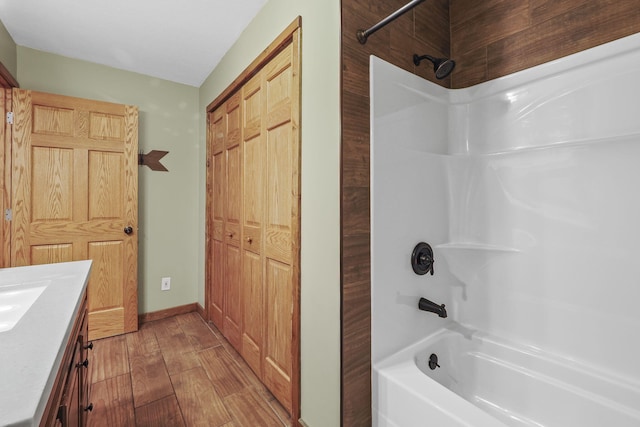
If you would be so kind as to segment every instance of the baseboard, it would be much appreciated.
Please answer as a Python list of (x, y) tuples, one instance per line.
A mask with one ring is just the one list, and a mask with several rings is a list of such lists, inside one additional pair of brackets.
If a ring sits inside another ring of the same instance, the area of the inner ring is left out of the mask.
[(308, 423), (307, 425), (302, 419), (301, 417), (298, 421), (298, 425), (302, 427), (308, 427)]
[(196, 310), (201, 317), (206, 321), (206, 315), (204, 307), (198, 303), (196, 303)]
[(138, 318), (139, 325), (144, 323), (163, 319), (171, 317), (182, 314), (193, 312), (200, 312), (198, 308), (199, 304), (194, 302), (194, 303), (184, 305), (166, 309), (153, 312), (140, 314)]

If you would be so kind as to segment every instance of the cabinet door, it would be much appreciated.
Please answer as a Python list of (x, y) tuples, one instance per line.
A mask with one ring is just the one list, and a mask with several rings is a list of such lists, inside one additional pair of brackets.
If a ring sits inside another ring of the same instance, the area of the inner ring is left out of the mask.
[(225, 273), (224, 250), (224, 225), (225, 177), (225, 154), (224, 143), (226, 131), (225, 120), (225, 106), (223, 105), (209, 115), (209, 119), (211, 146), (211, 158), (209, 162), (209, 189), (212, 193), (208, 196), (210, 205), (208, 211), (211, 215), (210, 223), (209, 248), (211, 261), (209, 275), (209, 318), (222, 332), (223, 328), (224, 304), (224, 277)]
[(76, 342), (74, 354), (67, 379), (63, 394), (63, 398), (59, 412), (59, 419), (63, 427), (74, 427), (81, 426), (83, 409), (80, 406), (79, 368), (82, 366), (80, 362), (81, 350), (79, 342)]
[(226, 186), (224, 236), (225, 248), (225, 278), (224, 294), (225, 300), (223, 334), (232, 345), (240, 352), (241, 344), (242, 312), (241, 300), (242, 296), (240, 283), (241, 271), (241, 257), (240, 250), (242, 207), (241, 167), (241, 143), (240, 94), (235, 94), (226, 103), (226, 111), (225, 115), (226, 125), (225, 152), (226, 171), (225, 178)]
[(80, 351), (80, 358), (81, 364), (78, 368), (79, 393), (80, 415), (82, 419), (82, 426), (88, 425), (88, 415), (92, 411), (93, 406), (90, 401), (91, 389), (91, 372), (93, 368), (92, 356), (93, 343), (89, 343), (88, 338), (88, 327), (86, 310), (82, 310), (80, 314), (82, 317), (80, 332), (78, 338), (78, 343)]
[(249, 365), (259, 377), (262, 377), (262, 351), (264, 328), (263, 258), (262, 253), (263, 219), (264, 215), (263, 200), (265, 190), (264, 171), (264, 134), (263, 127), (264, 105), (262, 101), (262, 89), (263, 73), (258, 73), (242, 88), (242, 113), (243, 119), (242, 148), (243, 162), (242, 167), (243, 183), (242, 262), (243, 316), (242, 355)]
[(264, 372), (263, 380), (267, 386), (291, 414), (293, 404), (292, 388), (296, 382), (294, 378), (294, 322), (297, 322), (297, 296), (299, 244), (299, 153), (297, 127), (293, 120), (298, 108), (298, 88), (293, 70), (294, 44), (290, 44), (262, 70), (265, 74), (266, 138), (266, 170), (264, 255), (265, 259), (265, 310), (266, 330), (270, 332), (265, 335), (263, 368)]

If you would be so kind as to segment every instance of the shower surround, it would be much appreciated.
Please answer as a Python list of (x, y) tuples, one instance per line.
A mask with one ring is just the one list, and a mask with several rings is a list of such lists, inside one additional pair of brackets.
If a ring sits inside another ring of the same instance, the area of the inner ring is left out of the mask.
[[(639, 408), (616, 400), (619, 392), (640, 397), (640, 310), (636, 310), (640, 299), (640, 139), (640, 35), (634, 35), (574, 55), (466, 89), (446, 90), (372, 56), (371, 65), (372, 366), (372, 402), (374, 426), (424, 426), (424, 416), (434, 416), (446, 425), (480, 425), (473, 415), (479, 406), (489, 425), (564, 427), (590, 425), (581, 420), (571, 425), (571, 413), (597, 406), (620, 422), (616, 426), (640, 426)], [(434, 249), (435, 275), (418, 276), (412, 272), (409, 255), (419, 241), (428, 242)], [(542, 399), (551, 387), (575, 397), (576, 405), (547, 405)], [(443, 343), (458, 343), (441, 350), (440, 368), (420, 370), (426, 350), (442, 348)], [(417, 309), (420, 296), (446, 306), (447, 319)], [(502, 379), (491, 398), (481, 393), (492, 385), (472, 383), (498, 376)], [(522, 405), (505, 403), (504, 396), (516, 393)], [(472, 356), (493, 362), (471, 364)], [(534, 378), (537, 385), (524, 381), (516, 378)], [(497, 370), (494, 376), (486, 377), (490, 369)]]

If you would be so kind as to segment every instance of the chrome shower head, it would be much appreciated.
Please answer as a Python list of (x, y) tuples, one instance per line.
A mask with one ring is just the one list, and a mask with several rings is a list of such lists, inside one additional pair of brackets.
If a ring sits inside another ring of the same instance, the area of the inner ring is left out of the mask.
[(418, 66), (422, 60), (426, 59), (433, 63), (435, 75), (437, 79), (442, 79), (448, 76), (453, 70), (455, 66), (455, 61), (445, 58), (435, 58), (429, 55), (418, 56), (417, 54), (414, 54), (413, 59), (414, 64)]

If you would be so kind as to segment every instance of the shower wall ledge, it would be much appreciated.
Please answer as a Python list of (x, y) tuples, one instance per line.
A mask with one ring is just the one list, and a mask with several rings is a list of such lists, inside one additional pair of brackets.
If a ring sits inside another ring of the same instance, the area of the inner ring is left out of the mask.
[(512, 247), (488, 244), (484, 243), (476, 242), (448, 242), (436, 245), (435, 244), (435, 248), (443, 250), (449, 250), (453, 251), (462, 250), (482, 251), (493, 252), (521, 252), (521, 250)]

